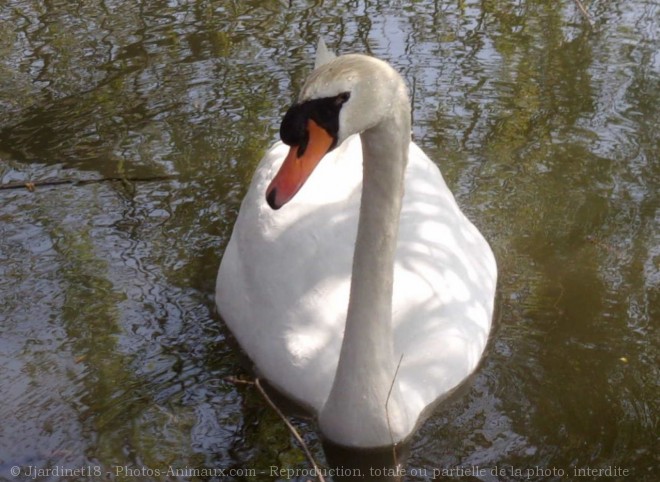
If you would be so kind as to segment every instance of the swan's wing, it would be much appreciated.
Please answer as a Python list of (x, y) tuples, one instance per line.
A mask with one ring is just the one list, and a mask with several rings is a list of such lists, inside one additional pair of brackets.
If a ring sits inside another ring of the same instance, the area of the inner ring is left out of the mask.
[(438, 169), (416, 145), (412, 144), (408, 169), (406, 175), (406, 188), (402, 210), (394, 278), (393, 316), (395, 325), (395, 352), (403, 357), (399, 374), (404, 396), (408, 394), (407, 402), (412, 413), (417, 412), (457, 385), (475, 369), (485, 348), (491, 324), (496, 278), (495, 260), (489, 245), (480, 233), (461, 211)]
[(360, 140), (356, 135), (327, 155), (294, 198), (279, 210), (273, 211), (265, 202), (266, 188), (278, 169), (288, 149), (279, 142), (265, 156), (257, 170), (243, 202), (229, 243), (224, 254), (218, 276), (216, 299), (220, 314), (263, 376), (289, 396), (317, 411), (321, 409), (328, 395), (336, 369), (345, 323), (360, 195), (362, 165)]

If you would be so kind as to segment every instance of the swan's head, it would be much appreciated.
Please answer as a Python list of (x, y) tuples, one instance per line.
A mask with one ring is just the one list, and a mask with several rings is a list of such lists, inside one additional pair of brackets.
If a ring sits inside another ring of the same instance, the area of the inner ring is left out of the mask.
[(324, 156), (353, 134), (361, 133), (377, 125), (384, 119), (393, 115), (393, 109), (403, 103), (408, 108), (407, 90), (401, 76), (386, 62), (363, 55), (354, 54), (338, 57), (313, 71), (303, 87), (297, 103), (290, 108), (284, 117), (280, 129), (280, 136), (283, 142), (290, 146), (290, 150), (279, 171), (270, 184), (266, 193), (266, 199), (271, 208), (278, 209), (288, 202), (295, 195)]

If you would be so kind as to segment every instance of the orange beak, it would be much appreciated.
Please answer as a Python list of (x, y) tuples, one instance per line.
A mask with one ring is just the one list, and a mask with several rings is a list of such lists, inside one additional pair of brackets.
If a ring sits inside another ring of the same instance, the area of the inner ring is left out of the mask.
[(303, 185), (321, 160), (333, 144), (334, 140), (326, 131), (310, 118), (307, 123), (308, 135), (307, 147), (301, 156), (298, 155), (299, 146), (295, 145), (291, 146), (288, 154), (276, 175), (271, 182), (266, 192), (266, 199), (272, 209), (278, 209), (291, 200)]

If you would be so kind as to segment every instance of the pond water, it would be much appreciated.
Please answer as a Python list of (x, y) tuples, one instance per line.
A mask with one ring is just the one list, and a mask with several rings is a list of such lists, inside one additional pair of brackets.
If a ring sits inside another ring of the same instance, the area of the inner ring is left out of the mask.
[[(252, 368), (214, 310), (215, 274), (252, 172), (266, 148), (276, 139), (280, 120), (310, 71), (318, 34), (338, 53), (366, 52), (391, 62), (405, 77), (413, 93), (414, 140), (437, 162), (461, 206), (490, 242), (499, 262), (498, 311), (487, 355), (462, 391), (439, 406), (411, 441), (406, 480), (658, 480), (658, 322), (660, 318), (660, 8), (655, 0), (582, 1), (550, 0), (421, 2), (187, 1), (124, 2), (113, 0), (67, 1), (7, 0), (0, 7), (0, 347), (0, 480), (85, 480), (304, 480), (310, 465), (285, 426), (253, 387), (233, 384), (226, 377), (253, 377)], [(314, 422), (293, 419), (320, 464), (326, 461)], [(274, 474), (273, 469), (301, 469), (296, 475)], [(84, 183), (55, 184), (60, 180), (90, 180)], [(225, 470), (204, 477), (200, 469)], [(82, 471), (62, 476), (62, 469)]]

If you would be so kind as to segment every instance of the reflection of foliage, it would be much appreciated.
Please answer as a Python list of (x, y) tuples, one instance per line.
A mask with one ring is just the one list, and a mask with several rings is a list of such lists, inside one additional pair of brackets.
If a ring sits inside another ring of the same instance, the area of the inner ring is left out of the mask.
[[(61, 311), (61, 321), (73, 343), (73, 353), (78, 363), (82, 363), (87, 369), (85, 380), (85, 395), (82, 401), (86, 406), (88, 412), (81, 415), (83, 419), (98, 414), (102, 415), (93, 418), (96, 430), (103, 433), (105, 427), (120, 427), (128, 417), (135, 415), (137, 406), (133, 404), (137, 395), (131, 388), (137, 385), (125, 363), (116, 356), (117, 346), (117, 336), (120, 332), (118, 304), (126, 297), (114, 288), (108, 278), (108, 263), (97, 256), (89, 227), (74, 231), (64, 225), (52, 229), (52, 236), (55, 241), (55, 249), (64, 261), (60, 274), (64, 290), (64, 298)], [(102, 438), (100, 445), (105, 448), (107, 442)], [(113, 451), (120, 450), (121, 445), (113, 447)]]
[(4, 28), (0, 30), (0, 111), (6, 116), (10, 115), (22, 108), (30, 107), (34, 101), (34, 96), (37, 92), (37, 88), (33, 87), (29, 75), (13, 67), (21, 62), (21, 52), (14, 49), (15, 37), (15, 32), (8, 28)]
[[(236, 130), (236, 122), (247, 117), (251, 121), (264, 110), (263, 102), (269, 98), (263, 91), (253, 92), (255, 70), (251, 65), (264, 48), (253, 41), (248, 13), (271, 8), (270, 4), (217, 7), (208, 2), (197, 2), (190, 7), (184, 22), (172, 22), (179, 9), (158, 4), (125, 3), (109, 9), (100, 1), (86, 2), (82, 12), (71, 4), (56, 7), (49, 4), (24, 2), (17, 7), (2, 14), (4, 22), (16, 25), (16, 31), (2, 30), (2, 52), (22, 54), (12, 61), (14, 69), (26, 81), (6, 83), (3, 97), (14, 99), (15, 116), (0, 121), (0, 148), (20, 159), (65, 163), (113, 172), (115, 163), (127, 158), (134, 170), (136, 163), (156, 167), (176, 148), (170, 144), (183, 115), (197, 120), (197, 137), (204, 133), (230, 132)], [(41, 89), (35, 97), (20, 94), (20, 89), (34, 81)], [(226, 57), (239, 50), (246, 60), (242, 62), (227, 62)], [(186, 139), (177, 138), (178, 142), (191, 143), (190, 132), (185, 132)], [(259, 150), (263, 149), (263, 140), (255, 139)], [(272, 22), (274, 17), (266, 15), (265, 22)], [(191, 86), (192, 79), (204, 79)], [(277, 92), (272, 98), (283, 97)]]
[[(644, 386), (652, 386), (651, 320), (658, 318), (659, 253), (657, 229), (659, 137), (656, 12), (650, 2), (586, 2), (595, 23), (588, 27), (572, 1), (543, 0), (458, 2), (354, 2), (350, 17), (340, 2), (229, 1), (197, 0), (190, 2), (51, 2), (15, 0), (0, 12), (0, 152), (3, 158), (74, 167), (110, 176), (149, 176), (167, 170), (177, 181), (134, 191), (117, 208), (122, 219), (106, 229), (133, 244), (116, 263), (151, 262), (157, 273), (138, 270), (145, 290), (158, 291), (165, 284), (198, 296), (170, 312), (155, 300), (138, 306), (174, 340), (158, 338), (153, 344), (194, 351), (203, 337), (180, 341), (177, 323), (209, 333), (191, 313), (209, 322), (208, 305), (218, 261), (252, 172), (267, 145), (275, 138), (280, 115), (293, 100), (310, 68), (310, 50), (320, 32), (339, 52), (366, 51), (392, 61), (414, 87), (415, 138), (441, 167), (460, 203), (492, 241), (501, 268), (502, 320), (496, 346), (485, 371), (502, 394), (504, 429), (489, 433), (483, 407), (493, 390), (488, 385), (474, 403), (479, 425), (464, 436), (479, 449), (481, 436), (496, 442), (503, 431), (531, 433), (521, 453), (568, 445), (575, 457), (588, 458), (581, 446), (609, 438), (600, 458), (607, 463), (617, 458), (616, 431), (642, 433), (620, 453), (644, 457), (645, 422), (633, 413), (649, 411)], [(46, 222), (45, 229), (67, 263), (58, 275), (65, 303), (60, 319), (89, 373), (87, 412), (101, 435), (99, 459), (127, 461), (137, 453), (149, 463), (170, 463), (189, 442), (187, 436), (204, 411), (181, 399), (189, 395), (186, 383), (162, 404), (153, 402), (159, 376), (189, 382), (198, 375), (182, 374), (180, 352), (170, 366), (152, 354), (122, 354), (116, 339), (128, 330), (121, 307), (124, 297), (109, 280), (111, 263), (90, 229), (72, 230)], [(257, 458), (261, 465), (302, 463), (281, 425), (246, 394), (243, 409), (218, 407), (218, 419), (242, 427), (237, 434), (216, 436), (225, 465)], [(181, 459), (212, 464), (217, 460), (196, 446)], [(93, 209), (107, 202), (100, 198), (81, 204), (85, 221), (104, 214)], [(158, 365), (135, 375), (134, 358)], [(588, 394), (587, 414), (570, 412), (583, 406), (576, 395)], [(543, 457), (559, 465), (563, 456), (544, 452)], [(212, 339), (204, 349), (225, 355)], [(519, 455), (521, 465), (533, 465), (529, 455)], [(547, 396), (544, 385), (551, 386), (558, 396)], [(620, 357), (635, 370), (625, 372)], [(229, 369), (223, 358), (216, 369)], [(233, 443), (239, 453), (226, 455)]]

